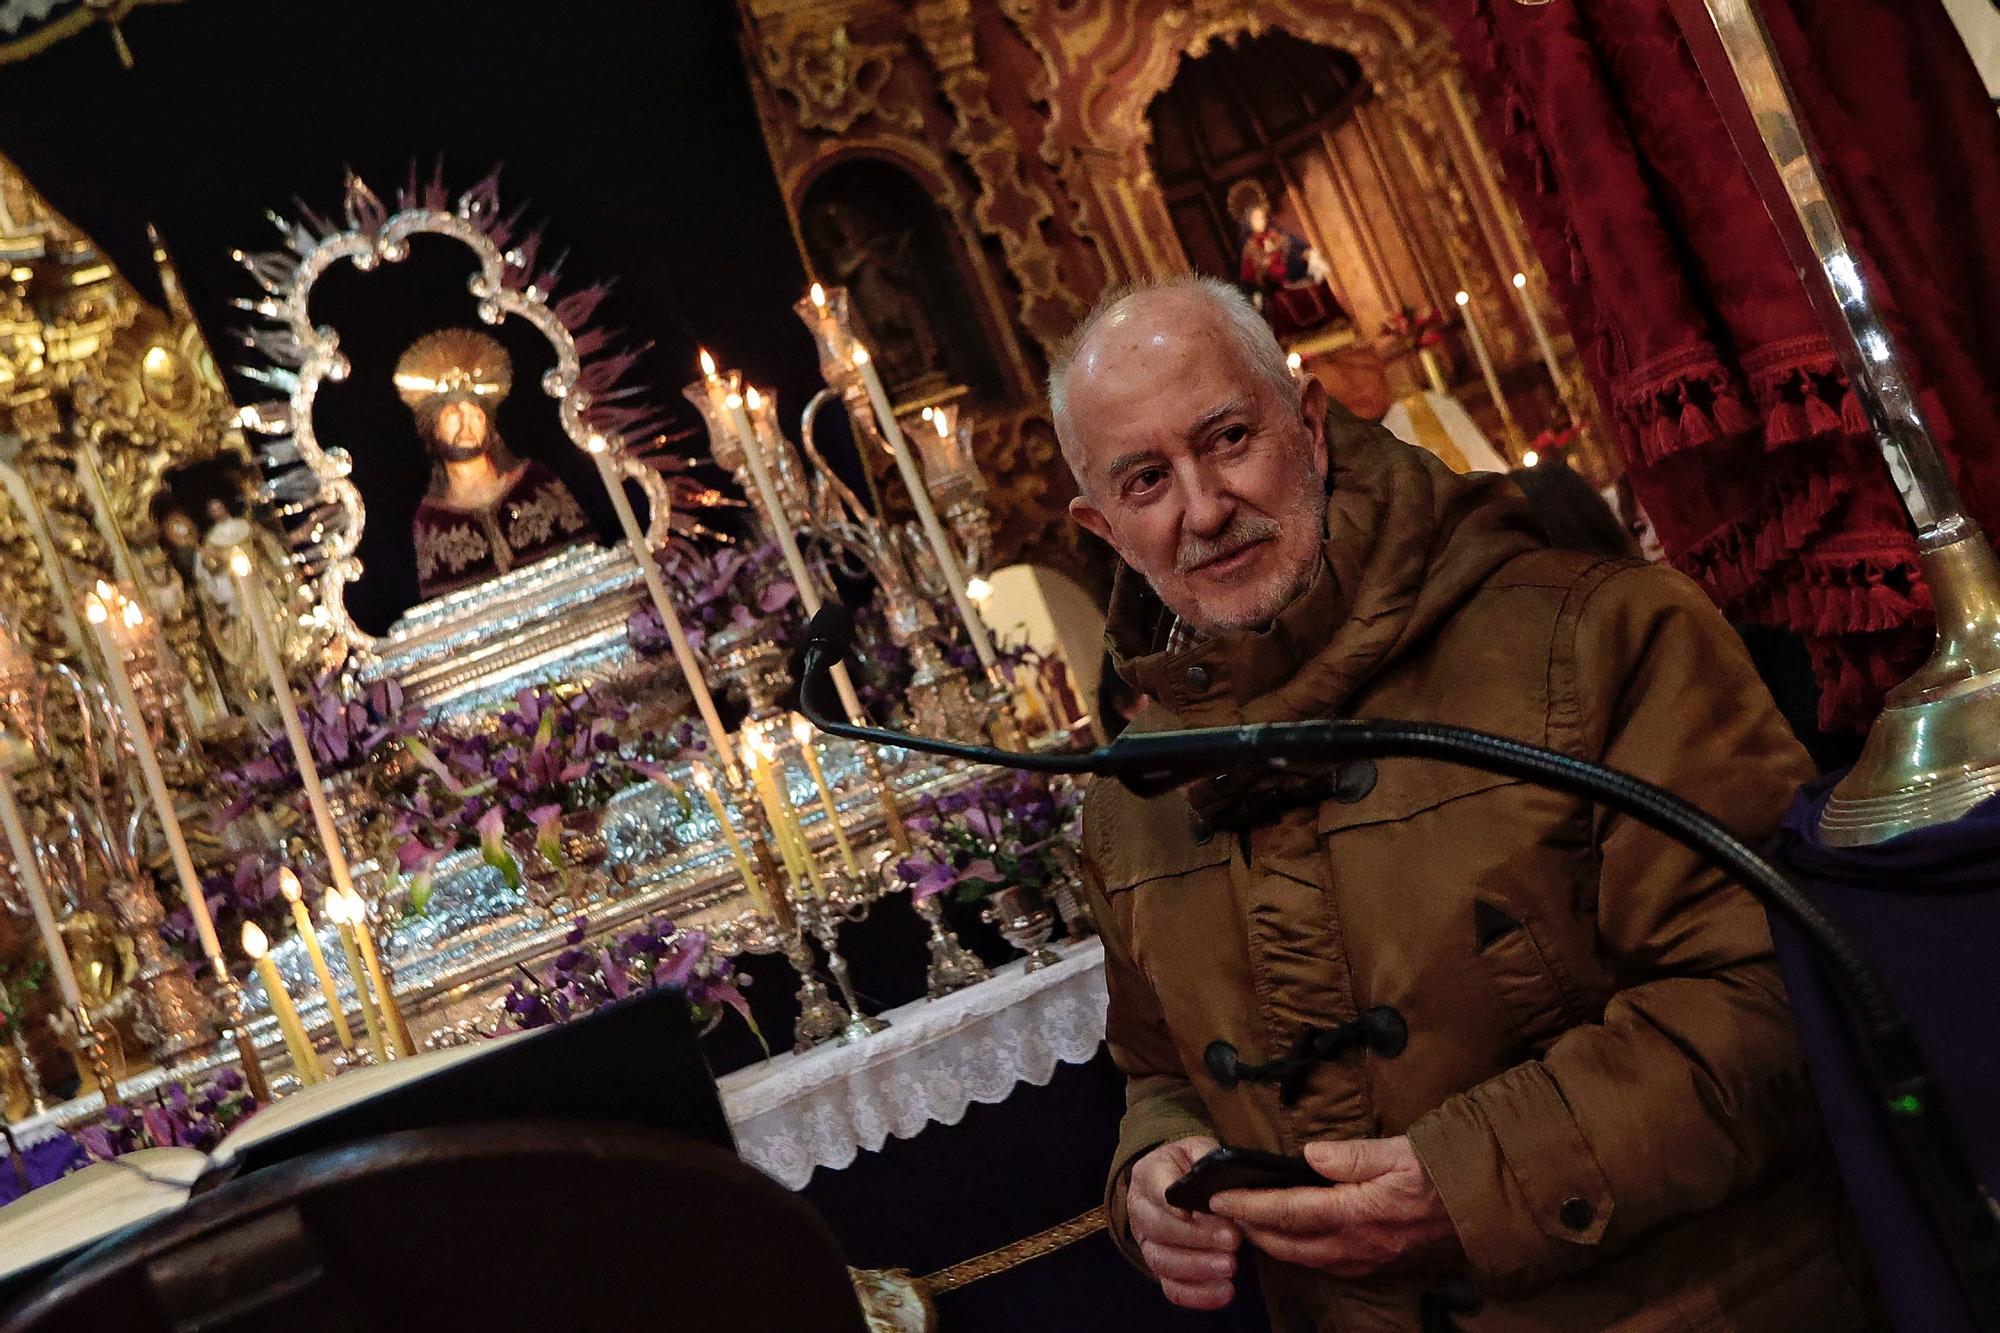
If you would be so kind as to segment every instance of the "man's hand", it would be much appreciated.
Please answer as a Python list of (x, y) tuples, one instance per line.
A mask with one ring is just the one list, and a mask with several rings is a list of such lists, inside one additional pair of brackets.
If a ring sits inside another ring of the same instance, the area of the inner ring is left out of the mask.
[(1192, 1136), (1161, 1145), (1137, 1160), (1128, 1177), (1127, 1220), (1149, 1271), (1159, 1280), (1167, 1300), (1182, 1307), (1201, 1310), (1221, 1309), (1233, 1298), (1236, 1255), (1242, 1236), (1234, 1225), (1221, 1219), (1172, 1207), (1165, 1202), (1164, 1191), (1199, 1159), (1220, 1146), (1212, 1137)]
[(1218, 1193), (1210, 1204), (1216, 1214), (1237, 1222), (1250, 1242), (1272, 1258), (1348, 1279), (1445, 1260), (1460, 1253), (1459, 1242), (1441, 1199), (1404, 1136), (1385, 1139), (1313, 1142), (1304, 1147), (1306, 1162), (1335, 1185), (1267, 1190), (1235, 1190)]

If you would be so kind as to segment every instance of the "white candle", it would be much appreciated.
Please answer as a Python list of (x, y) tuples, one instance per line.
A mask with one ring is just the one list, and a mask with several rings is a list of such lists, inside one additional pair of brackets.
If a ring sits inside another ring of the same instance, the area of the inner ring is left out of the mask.
[(712, 776), (705, 765), (697, 762), (693, 766), (694, 779), (719, 827), (722, 836), (755, 907), (762, 915), (775, 917), (767, 892), (734, 829), (727, 810), (715, 786)]
[(966, 628), (976, 654), (989, 675), (998, 671), (997, 657), (984, 624), (966, 592), (966, 579), (950, 542), (935, 511), (910, 448), (897, 421), (890, 400), (865, 347), (857, 345), (852, 348), (852, 361), (859, 371), (881, 429), (888, 442), (922, 526), (947, 583), (953, 602)]
[(626, 494), (610, 452), (610, 444), (603, 436), (592, 434), (587, 443), (663, 625), (667, 633), (678, 664), (691, 691), (714, 750), (732, 781), (739, 777), (736, 754), (669, 595), (651, 547)]
[(351, 886), (343, 895), (346, 919), (351, 923), (387, 1030), (387, 1035), (399, 1057), (414, 1055), (414, 1045), (392, 988), (388, 984), (382, 971), (365, 902)]
[(268, 955), (268, 938), (255, 921), (243, 923), (242, 945), (264, 987), (269, 1004), (294, 1067), (302, 1084), (310, 1085), (320, 1082), (325, 1076), (325, 1071), (288, 994), (273, 960)]
[[(117, 642), (109, 626), (111, 612), (106, 600), (118, 595), (108, 584), (99, 583), (97, 592), (86, 599), (85, 613), (105, 662), (108, 680), (141, 771), (142, 779), (159, 818), (171, 858), (203, 951), (220, 979), (229, 975), (213, 920), (150, 735), (145, 716), (138, 703)], [(135, 604), (125, 602), (125, 623), (134, 627), (144, 621)]]
[(792, 724), (792, 733), (817, 788), (822, 809), (849, 874), (858, 882), (862, 877), (861, 866), (842, 826), (833, 792), (825, 776), (817, 755), (811, 723), (801, 715), (795, 715)]
[(300, 773), (301, 782), (334, 885), (344, 893), (352, 891), (352, 875), (325, 790), (272, 630), (254, 564), (245, 548), (240, 545), (231, 550), (229, 565), (242, 614), (249, 620), (260, 662), (265, 672)]
[(1517, 293), (1532, 334), (1553, 383), (1560, 393), (1564, 381), (1553, 345), (1537, 310), (1534, 296), (1527, 290), (1528, 280), (1525, 273), (1518, 272), (1513, 276), (1512, 284)]
[(71, 601), (71, 591), (62, 565), (49, 534), (40, 501), (26, 481), (12, 465), (0, 462), (0, 485), (4, 487), (27, 523), (36, 545), (55, 606), (57, 619), (79, 662), (87, 658), (87, 642)]
[(17, 870), (17, 875), (26, 895), (65, 1009), (73, 1012), (85, 1006), (66, 946), (57, 924), (40, 869), (34, 842), (27, 832), (19, 808), (11, 770), (4, 753), (0, 753), (0, 821)]
[(1467, 334), (1490, 395), (1510, 439), (1518, 445), (1518, 430), (1471, 308), (1469, 292), (1460, 290), (1454, 299), (1462, 311)]
[(87, 439), (78, 440), (76, 472), (91, 506), (94, 524), (111, 552), (119, 578), (134, 590), (144, 605), (147, 600), (147, 586), (140, 578), (128, 546), (116, 524), (95, 448)]
[(335, 925), (355, 991), (369, 1042), (378, 1064), (387, 1063), (390, 1053), (384, 1038), (384, 1022), (370, 994), (367, 973), (359, 952), (355, 932), (356, 928), (346, 899), (337, 889), (329, 888), (324, 895), (323, 914)]
[(296, 874), (287, 866), (279, 871), (281, 893), (290, 905), (296, 930), (306, 951), (317, 983), (325, 998), (337, 1041), (344, 1050), (353, 1050), (354, 1039), (310, 914), (302, 899), (302, 890)]
[[(722, 390), (721, 402), (737, 438), (765, 514), (771, 525), (808, 617), (817, 615), (822, 604), (817, 587), (805, 562), (762, 453), (761, 445), (745, 412), (746, 405), (754, 411), (759, 405), (758, 389), (751, 385), (742, 396), (731, 391), (715, 372), (715, 362), (704, 349), (701, 364), (712, 395)], [(850, 719), (860, 725), (866, 716), (844, 664), (836, 663), (832, 673), (843, 707)]]

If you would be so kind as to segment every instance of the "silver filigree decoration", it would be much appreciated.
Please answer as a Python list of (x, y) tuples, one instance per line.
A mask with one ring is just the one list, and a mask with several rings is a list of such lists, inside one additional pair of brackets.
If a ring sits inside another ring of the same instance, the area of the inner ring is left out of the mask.
[(467, 285), (480, 321), (493, 326), (515, 317), (532, 325), (555, 349), (555, 365), (539, 380), (542, 391), (555, 400), (562, 429), (580, 450), (601, 439), (619, 473), (637, 485), (649, 504), (649, 543), (664, 545), (675, 532), (674, 488), (660, 470), (638, 459), (630, 446), (665, 424), (620, 386), (638, 353), (610, 348), (610, 335), (590, 322), (609, 285), (599, 284), (556, 298), (560, 264), (539, 265), (540, 232), (519, 233), (519, 215), (501, 216), (495, 172), (450, 202), (438, 173), (420, 186), (413, 170), (392, 211), (359, 177), (349, 175), (338, 223), (301, 206), (299, 219), (270, 214), (285, 249), (235, 255), (262, 293), (234, 304), (266, 325), (241, 332), (242, 343), (261, 360), (239, 371), (282, 396), (246, 406), (240, 423), (253, 434), (266, 471), (266, 496), (289, 518), (295, 557), (304, 568), (316, 571), (317, 622), (363, 664), (374, 660), (383, 643), (354, 625), (345, 608), (345, 588), (362, 573), (356, 551), (367, 519), (362, 495), (350, 478), (353, 457), (343, 448), (322, 444), (314, 427), (314, 405), (322, 384), (344, 380), (351, 368), (333, 328), (312, 323), (309, 313), (314, 286), (325, 273), (344, 262), (363, 272), (406, 259), (412, 236), (435, 235), (459, 242), (474, 254), (479, 268)]

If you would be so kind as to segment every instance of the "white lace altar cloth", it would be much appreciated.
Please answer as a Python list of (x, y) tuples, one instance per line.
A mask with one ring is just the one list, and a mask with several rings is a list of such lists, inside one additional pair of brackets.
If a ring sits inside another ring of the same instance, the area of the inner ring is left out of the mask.
[(1064, 961), (1030, 975), (1019, 961), (999, 969), (991, 979), (939, 1000), (920, 1000), (881, 1015), (891, 1027), (851, 1047), (822, 1046), (801, 1056), (789, 1053), (725, 1076), (718, 1082), (741, 1157), (792, 1190), (802, 1189), (817, 1168), (843, 1169), (863, 1150), (878, 1151), (890, 1136), (910, 1138), (932, 1123), (958, 1124), (971, 1104), (1003, 1102), (1020, 1082), (1046, 1086), (1060, 1063), (1083, 1063), (1092, 1059), (1104, 1038), (1107, 998), (1102, 944), (1095, 939), (1056, 947)]

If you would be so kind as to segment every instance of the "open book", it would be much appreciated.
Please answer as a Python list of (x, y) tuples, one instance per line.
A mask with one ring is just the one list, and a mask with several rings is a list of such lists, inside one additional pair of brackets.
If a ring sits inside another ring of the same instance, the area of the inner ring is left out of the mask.
[(405, 1130), (522, 1119), (560, 1119), (645, 1124), (733, 1148), (714, 1084), (701, 1057), (680, 996), (657, 990), (614, 1004), (575, 1021), (355, 1070), (298, 1091), (262, 1109), (229, 1132), (210, 1154), (190, 1148), (147, 1148), (84, 1168), (0, 1208), (0, 1305), (10, 1303), (76, 1251), (177, 1208), (193, 1195), (268, 1165), (373, 1136)]

